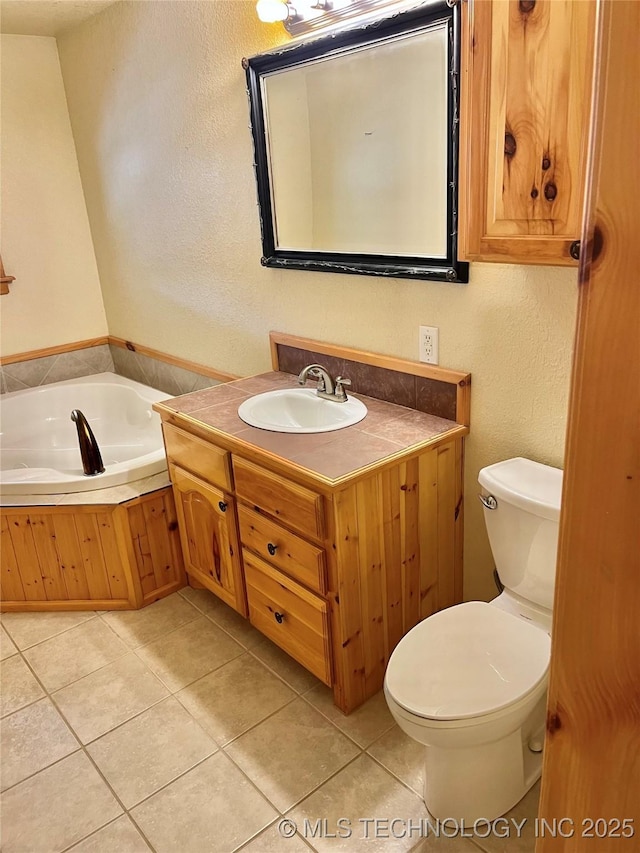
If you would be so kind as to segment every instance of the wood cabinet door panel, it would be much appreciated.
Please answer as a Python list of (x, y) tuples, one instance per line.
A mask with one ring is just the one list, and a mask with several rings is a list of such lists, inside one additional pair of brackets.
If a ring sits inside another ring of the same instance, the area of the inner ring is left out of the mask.
[(163, 426), (163, 432), (167, 455), (170, 461), (189, 471), (193, 472), (204, 478), (209, 482), (224, 489), (231, 489), (231, 478), (230, 457), (229, 453), (202, 439), (165, 422)]
[(471, 260), (487, 260), (578, 265), (570, 253), (571, 244), (580, 237), (587, 150), (585, 128), (589, 120), (595, 4), (589, 0), (536, 0), (527, 4), (514, 0), (473, 0), (464, 11), (461, 164), (462, 255)]
[(238, 506), (238, 513), (241, 543), (273, 565), (307, 586), (321, 593), (326, 593), (325, 557), (324, 550), (308, 542), (261, 515), (242, 506)]
[(323, 497), (311, 490), (261, 468), (249, 462), (234, 456), (233, 467), (236, 486), (236, 494), (247, 502), (306, 535), (318, 539), (323, 539), (325, 526)]
[(235, 509), (233, 498), (191, 474), (171, 464), (171, 474), (187, 573), (194, 577), (228, 604), (243, 615), (247, 614), (239, 550), (237, 539)]
[(244, 561), (250, 619), (252, 624), (326, 684), (331, 686), (331, 659), (327, 603), (264, 562), (259, 558), (244, 550)]

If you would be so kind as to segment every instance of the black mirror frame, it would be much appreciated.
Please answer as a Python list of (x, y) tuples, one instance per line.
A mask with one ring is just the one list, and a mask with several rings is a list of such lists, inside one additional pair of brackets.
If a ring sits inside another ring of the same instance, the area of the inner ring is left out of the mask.
[[(241, 61), (246, 73), (255, 160), (255, 166), (263, 250), (262, 266), (294, 269), (466, 283), (469, 279), (469, 264), (457, 259), (458, 227), (458, 195), (460, 12), (457, 0), (432, 0), (417, 7), (349, 29), (316, 38), (309, 42), (293, 44)], [(448, 228), (447, 255), (443, 258), (340, 253), (277, 249), (275, 239), (261, 83), (261, 77), (269, 72), (295, 66), (310, 60), (343, 52), (349, 48), (368, 44), (393, 35), (402, 35), (430, 24), (447, 23), (449, 69), (448, 112), (450, 133), (448, 145), (448, 185), (447, 218)]]

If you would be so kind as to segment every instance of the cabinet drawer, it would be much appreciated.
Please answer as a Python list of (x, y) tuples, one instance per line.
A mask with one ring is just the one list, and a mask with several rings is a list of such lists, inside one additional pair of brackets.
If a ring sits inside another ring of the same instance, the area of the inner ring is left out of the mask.
[(331, 662), (327, 603), (245, 549), (243, 553), (249, 615), (252, 624), (326, 684), (331, 685)]
[(232, 489), (231, 479), (230, 454), (202, 439), (172, 425), (164, 423), (163, 427), (164, 437), (167, 455), (171, 461), (216, 485), (226, 489)]
[(324, 535), (324, 509), (322, 496), (308, 489), (262, 469), (244, 460), (234, 456), (233, 467), (236, 486), (236, 494), (241, 498), (307, 535), (322, 539)]
[(304, 540), (258, 513), (240, 506), (238, 510), (241, 543), (272, 564), (303, 584), (321, 593), (326, 593), (325, 561), (324, 550)]

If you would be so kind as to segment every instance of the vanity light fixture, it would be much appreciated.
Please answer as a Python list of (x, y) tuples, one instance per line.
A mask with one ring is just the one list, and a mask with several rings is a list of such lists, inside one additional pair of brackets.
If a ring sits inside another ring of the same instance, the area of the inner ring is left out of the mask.
[[(378, 16), (382, 13), (399, 11), (404, 8), (423, 4), (427, 5), (434, 0), (294, 0), (295, 6), (287, 0), (258, 0), (256, 8), (259, 19), (266, 23), (282, 22), (286, 31), (294, 37), (316, 32), (340, 29), (359, 18), (363, 20)], [(460, 0), (447, 0), (448, 5), (454, 5)]]
[(256, 10), (259, 20), (265, 23), (271, 23), (284, 22), (288, 20), (298, 18), (297, 13), (293, 6), (285, 0), (258, 0), (256, 6)]
[(343, 22), (345, 18), (352, 17), (355, 12), (364, 8), (369, 9), (372, 5), (379, 4), (379, 0), (295, 0), (295, 7), (287, 0), (258, 0), (256, 10), (260, 20), (267, 23), (282, 22), (286, 30), (294, 36)]

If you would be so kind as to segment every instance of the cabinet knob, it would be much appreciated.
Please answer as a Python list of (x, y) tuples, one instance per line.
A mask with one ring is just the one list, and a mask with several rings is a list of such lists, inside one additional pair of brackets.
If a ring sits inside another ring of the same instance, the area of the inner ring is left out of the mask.
[(268, 553), (272, 556), (274, 556), (277, 550), (278, 546), (268, 542), (267, 547)]
[(278, 624), (282, 624), (285, 618), (285, 614), (276, 611), (274, 614), (275, 619)]
[(218, 505), (220, 510), (223, 512), (226, 512), (228, 504), (227, 503), (223, 501), (219, 501)]

